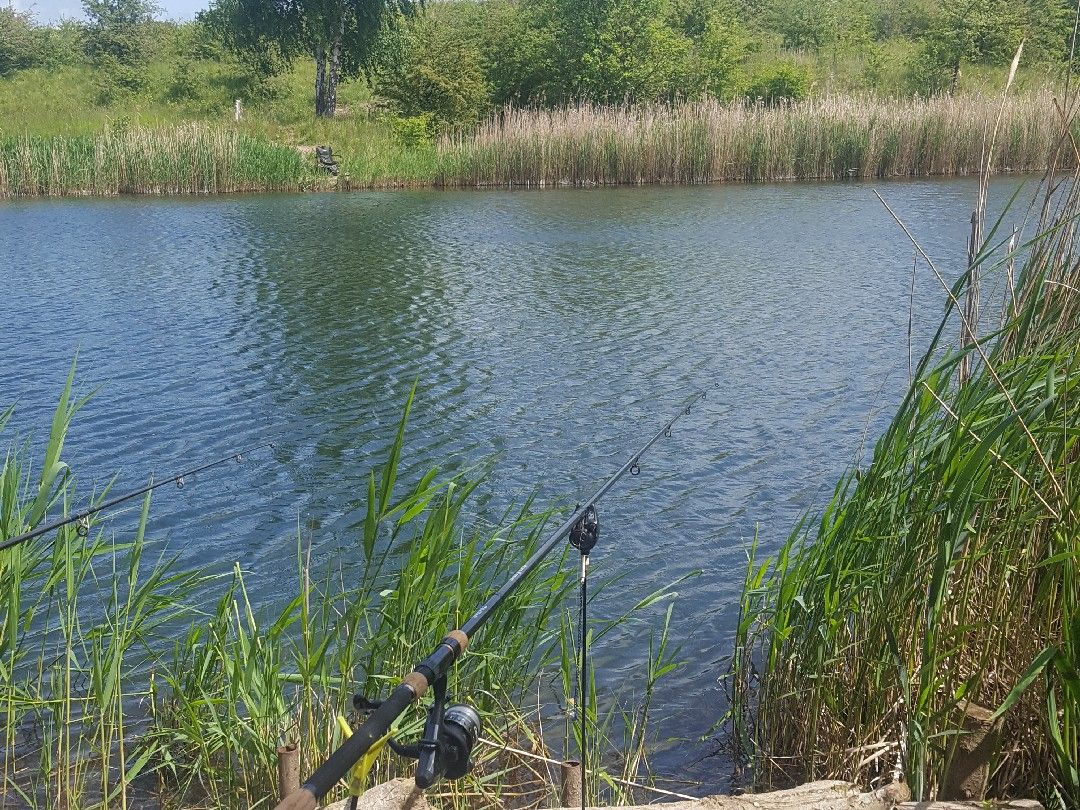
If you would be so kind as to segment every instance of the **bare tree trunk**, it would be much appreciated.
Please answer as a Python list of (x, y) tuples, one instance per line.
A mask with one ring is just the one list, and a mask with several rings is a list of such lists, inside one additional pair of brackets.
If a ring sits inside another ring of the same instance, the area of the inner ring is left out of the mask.
[(341, 66), (341, 36), (339, 35), (332, 44), (326, 94), (326, 102), (323, 114), (328, 117), (333, 117), (336, 111), (337, 89), (340, 78)]
[[(326, 78), (326, 54), (324, 46), (318, 46), (315, 51), (314, 55), (316, 66), (315, 99), (315, 110), (316, 116), (327, 117), (326, 106), (327, 83)], [(332, 111), (328, 114), (332, 115)]]

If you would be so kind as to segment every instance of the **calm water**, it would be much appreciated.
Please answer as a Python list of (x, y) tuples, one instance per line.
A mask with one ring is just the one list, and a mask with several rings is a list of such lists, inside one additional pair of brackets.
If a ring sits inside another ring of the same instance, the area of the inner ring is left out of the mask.
[[(656, 717), (662, 739), (655, 763), (665, 773), (722, 788), (730, 768), (707, 735), (724, 707), (715, 680), (729, 645), (747, 546), (757, 528), (763, 547), (775, 548), (801, 513), (826, 499), (838, 475), (880, 433), (906, 385), (908, 303), (913, 250), (865, 183), (505, 193), (418, 192), (168, 200), (126, 200), (0, 203), (0, 407), (17, 403), (15, 430), (44, 434), (67, 370), (77, 353), (79, 389), (101, 388), (76, 421), (68, 452), (85, 488), (119, 473), (120, 487), (269, 438), (277, 450), (155, 497), (153, 532), (187, 566), (247, 567), (265, 604), (283, 597), (278, 582), (293, 566), (297, 520), (310, 532), (317, 558), (350, 561), (366, 474), (382, 457), (412, 379), (421, 381), (404, 464), (416, 472), (498, 458), (485, 501), (492, 510), (539, 488), (544, 502), (567, 503), (590, 492), (696, 386), (709, 396), (602, 504), (602, 537), (594, 558), (601, 573), (624, 575), (618, 586), (600, 594), (596, 615), (616, 615), (661, 585), (697, 568), (704, 573), (679, 588), (674, 631), (689, 665), (663, 686)], [(878, 186), (951, 278), (960, 273), (975, 183), (927, 180)], [(630, 700), (641, 668), (639, 625), (606, 637), (594, 657), (607, 690)], [(922, 267), (915, 286), (915, 344), (923, 347), (943, 308), (943, 291)], [(993, 206), (1002, 206), (1016, 180), (992, 187)], [(645, 618), (661, 620), (661, 605)]]

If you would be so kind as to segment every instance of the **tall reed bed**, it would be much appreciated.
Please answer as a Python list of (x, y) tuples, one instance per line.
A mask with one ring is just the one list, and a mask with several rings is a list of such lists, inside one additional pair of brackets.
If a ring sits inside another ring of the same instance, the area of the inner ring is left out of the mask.
[[(341, 718), (354, 722), (352, 695), (382, 698), (449, 629), (460, 625), (503, 578), (535, 550), (546, 516), (532, 514), (529, 503), (496, 523), (468, 529), (466, 515), (479, 481), (467, 475), (441, 476), (434, 469), (404, 492), (398, 481), (411, 395), (387, 460), (367, 477), (366, 507), (358, 516), (355, 544), (319, 570), (298, 537), (295, 572), (281, 576), (281, 601), (262, 609), (253, 604), (239, 563), (228, 577), (178, 571), (166, 558), (148, 559), (149, 498), (144, 502), (133, 535), (114, 539), (96, 519), (0, 553), (0, 808), (143, 806), (235, 808), (269, 807), (277, 800), (277, 747), (298, 745), (303, 773), (309, 773), (342, 741)], [(527, 808), (551, 803), (558, 775), (544, 761), (563, 724), (543, 726), (539, 715), (572, 679), (573, 643), (561, 609), (571, 577), (556, 557), (524, 582), (480, 635), (451, 677), (451, 696), (477, 706), (485, 720), (484, 743), (476, 751), (477, 769), (465, 782), (442, 785), (437, 804), (460, 808), (505, 804)], [(64, 436), (82, 401), (72, 397), (73, 370), (57, 408), (40, 470), (32, 468), (25, 443), (11, 447), (0, 470), (0, 540), (65, 512), (76, 497), (72, 473), (63, 460)], [(615, 803), (639, 796), (627, 783), (643, 773), (649, 703), (656, 680), (677, 666), (667, 644), (666, 621), (645, 664), (645, 701), (624, 713), (598, 708), (595, 697), (585, 709), (594, 733), (589, 765), (592, 796)], [(673, 594), (662, 588), (613, 620), (595, 622), (594, 638)], [(375, 780), (412, 773), (410, 763), (385, 753), (375, 766)], [(397, 726), (399, 740), (418, 738), (426, 707), (414, 707)], [(11, 417), (11, 410), (0, 414), (0, 432)]]
[(1000, 331), (951, 348), (943, 337), (954, 332), (972, 270), (946, 291), (953, 306), (914, 376), (910, 389), (867, 467), (844, 476), (818, 521), (805, 521), (770, 560), (750, 560), (731, 680), (734, 728), (760, 784), (833, 775), (864, 782), (902, 770), (916, 798), (935, 797), (967, 732), (963, 717), (981, 708), (997, 716), (1001, 735), (990, 762), (991, 795), (1038, 795), (1053, 807), (1080, 807), (1080, 532), (1080, 265), (1075, 249), (1080, 190), (1075, 175), (1056, 185), (1030, 217), (1039, 223), (1034, 236), (1014, 253), (1006, 253), (1007, 236), (993, 228), (972, 264), (981, 273), (1010, 273), (1013, 259), (1024, 263), (1003, 306)]
[[(981, 96), (896, 99), (831, 96), (775, 106), (758, 103), (704, 101), (695, 103), (604, 106), (585, 104), (559, 109), (506, 109), (478, 127), (476, 133), (447, 139), (440, 144), (441, 162), (436, 183), (446, 186), (584, 186), (615, 184), (690, 183), (958, 175), (978, 172), (985, 137), (996, 119), (999, 100)], [(1008, 100), (994, 172), (1045, 171), (1059, 128), (1051, 96), (1046, 91)]]
[(35, 196), (153, 194), (201, 194), (249, 191), (292, 191), (311, 187), (317, 183), (310, 161), (291, 148), (224, 129), (193, 125), (158, 128), (108, 128), (94, 135), (68, 136), (0, 136), (0, 196)]

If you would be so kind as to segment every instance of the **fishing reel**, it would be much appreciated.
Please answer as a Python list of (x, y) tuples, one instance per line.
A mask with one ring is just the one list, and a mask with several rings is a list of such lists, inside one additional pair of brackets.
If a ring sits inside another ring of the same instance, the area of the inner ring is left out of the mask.
[[(481, 719), (475, 708), (465, 704), (446, 705), (447, 680), (444, 676), (434, 683), (434, 702), (429, 710), (422, 738), (414, 743), (403, 744), (390, 737), (387, 744), (400, 756), (418, 760), (415, 778), (417, 788), (427, 789), (440, 779), (460, 779), (470, 771), (473, 765), (471, 755), (481, 730)], [(379, 704), (368, 700), (361, 694), (354, 697), (354, 707), (361, 712), (376, 709)]]

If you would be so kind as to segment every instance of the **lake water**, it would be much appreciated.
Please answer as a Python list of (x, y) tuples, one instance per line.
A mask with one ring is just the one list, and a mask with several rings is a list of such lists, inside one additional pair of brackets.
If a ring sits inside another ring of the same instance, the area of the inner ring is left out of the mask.
[[(731, 769), (709, 734), (724, 705), (716, 679), (729, 648), (747, 547), (756, 530), (765, 551), (777, 547), (802, 513), (827, 499), (838, 476), (880, 433), (906, 387), (912, 247), (866, 183), (520, 192), (412, 192), (0, 203), (0, 406), (18, 405), (12, 435), (32, 429), (41, 441), (72, 360), (78, 354), (78, 388), (100, 388), (75, 422), (67, 450), (84, 491), (118, 473), (120, 489), (266, 439), (277, 449), (155, 497), (152, 532), (188, 566), (246, 567), (263, 604), (280, 600), (282, 571), (292, 571), (298, 519), (310, 535), (317, 560), (352, 560), (367, 471), (381, 461), (411, 382), (420, 379), (404, 464), (415, 476), (437, 464), (449, 469), (496, 458), (484, 502), (493, 509), (538, 490), (541, 504), (568, 504), (588, 494), (697, 387), (709, 395), (603, 502), (596, 571), (623, 579), (598, 597), (595, 616), (616, 615), (661, 585), (698, 568), (704, 573), (680, 587), (672, 631), (688, 666), (663, 683), (655, 716), (657, 769), (667, 776), (703, 782), (699, 791), (724, 787)], [(962, 272), (974, 180), (890, 182), (875, 186), (913, 229), (950, 281)], [(640, 685), (642, 624), (608, 635), (593, 654), (606, 695), (630, 699)], [(915, 357), (943, 312), (944, 291), (922, 265), (913, 288)], [(993, 184), (991, 208), (1001, 208), (1019, 180)], [(644, 617), (659, 623), (663, 605)]]

